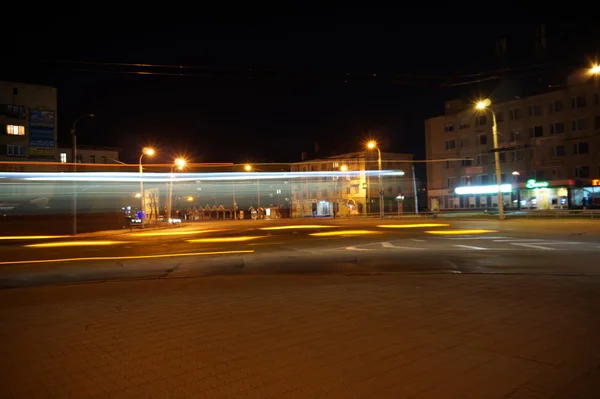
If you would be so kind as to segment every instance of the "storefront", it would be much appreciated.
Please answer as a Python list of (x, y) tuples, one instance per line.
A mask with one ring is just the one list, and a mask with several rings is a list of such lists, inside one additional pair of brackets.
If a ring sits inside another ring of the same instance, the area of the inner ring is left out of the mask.
[(503, 203), (505, 208), (518, 207), (518, 193), (513, 188), (511, 184), (502, 184), (499, 191), (498, 185), (472, 186), (467, 186), (457, 187), (454, 189), (455, 197), (446, 199), (445, 207), (449, 208), (468, 209), (489, 209), (498, 207), (498, 191), (502, 192)]
[(573, 208), (592, 209), (596, 209), (600, 208), (600, 179), (594, 179), (590, 181), (582, 182), (578, 186), (571, 189), (571, 202)]
[(547, 210), (548, 209), (565, 209), (569, 208), (569, 189), (567, 185), (554, 185), (550, 182), (546, 181), (537, 181), (534, 179), (530, 179), (525, 183), (525, 187), (519, 190), (520, 196), (520, 205), (521, 209)]

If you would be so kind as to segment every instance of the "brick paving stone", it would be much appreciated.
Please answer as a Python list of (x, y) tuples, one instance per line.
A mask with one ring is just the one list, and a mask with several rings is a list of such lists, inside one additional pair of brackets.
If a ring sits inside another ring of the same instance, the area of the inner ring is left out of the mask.
[(593, 277), (502, 275), (429, 275), (345, 276), (288, 276), (151, 280), (5, 290), (0, 293), (0, 398), (307, 398), (404, 398), (543, 399), (548, 398), (597, 399), (600, 385), (600, 311), (600, 279)]

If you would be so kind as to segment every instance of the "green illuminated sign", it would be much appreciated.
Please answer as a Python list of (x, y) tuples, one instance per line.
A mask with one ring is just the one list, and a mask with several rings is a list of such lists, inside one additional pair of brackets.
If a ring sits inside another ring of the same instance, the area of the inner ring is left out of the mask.
[(538, 182), (534, 179), (529, 179), (526, 183), (526, 187), (530, 189), (542, 188), (546, 188), (550, 185), (549, 184), (548, 182)]

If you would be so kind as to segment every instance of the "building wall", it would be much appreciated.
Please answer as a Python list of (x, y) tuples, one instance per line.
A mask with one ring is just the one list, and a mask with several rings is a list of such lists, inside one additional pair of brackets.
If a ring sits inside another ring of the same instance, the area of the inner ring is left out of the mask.
[[(77, 146), (77, 153), (78, 163), (93, 164), (112, 164), (119, 163), (119, 154), (120, 148), (103, 147), (81, 146)], [(71, 163), (73, 162), (72, 155), (72, 148), (62, 146), (57, 149), (56, 162)]]
[[(579, 180), (584, 187), (589, 180), (600, 176), (600, 91), (592, 81), (536, 95), (499, 103), (492, 105), (497, 117), (501, 172), (504, 182), (511, 183), (523, 188), (527, 180), (547, 181), (556, 186)], [(440, 161), (428, 163), (428, 183), (429, 197), (452, 196), (455, 186), (495, 184), (492, 126), (491, 114), (475, 112), (473, 105), (455, 100), (446, 104), (447, 114), (425, 120), (427, 160)], [(444, 161), (451, 158), (471, 158), (471, 160)], [(513, 172), (518, 173), (518, 177), (513, 177)]]
[[(26, 160), (41, 161), (54, 161), (56, 152), (57, 100), (57, 89), (53, 87), (0, 81), (0, 161), (22, 161)], [(34, 111), (51, 111), (42, 114), (47, 120), (39, 123), (33, 119), (40, 114)], [(7, 126), (19, 126), (10, 130), (24, 133), (21, 135), (7, 134)], [(37, 140), (37, 145), (30, 145), (32, 139)]]
[[(301, 179), (292, 183), (292, 217), (310, 217), (316, 206), (318, 216), (333, 215), (334, 207), (338, 216), (360, 215), (379, 212), (379, 179), (375, 176), (367, 176), (366, 171), (378, 171), (377, 152), (357, 152), (327, 158), (301, 162), (292, 165), (292, 171), (300, 172), (319, 171), (341, 171), (342, 164), (347, 167), (347, 173), (337, 179), (330, 177)], [(407, 212), (413, 211), (413, 207), (412, 155), (406, 154), (382, 153), (382, 170), (401, 170), (405, 172), (404, 176), (383, 177), (382, 182), (384, 194), (384, 209), (386, 213), (397, 213), (399, 204), (396, 198), (401, 193), (405, 198), (403, 204), (403, 210)]]

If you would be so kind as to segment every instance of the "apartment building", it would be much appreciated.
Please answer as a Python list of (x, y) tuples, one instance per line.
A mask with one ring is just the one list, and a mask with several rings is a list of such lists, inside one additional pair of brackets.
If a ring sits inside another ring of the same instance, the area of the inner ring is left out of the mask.
[(11, 82), (0, 81), (0, 161), (54, 161), (56, 154), (56, 131), (57, 89), (53, 87)]
[(493, 113), (497, 123), (498, 145), (504, 206), (508, 208), (529, 209), (576, 208), (600, 206), (600, 188), (598, 182), (600, 175), (600, 89), (594, 77), (574, 75), (567, 85), (539, 94), (495, 103), (493, 98), (488, 110), (477, 110), (473, 101), (454, 100), (445, 102), (445, 114), (425, 120), (428, 185), (428, 202), (432, 209), (494, 208), (498, 206), (493, 143)]
[[(308, 172), (337, 171), (344, 172), (341, 176), (327, 177), (309, 177), (292, 182), (292, 217), (327, 216), (342, 216), (374, 214), (379, 214), (380, 185), (377, 174), (378, 168), (378, 156), (376, 151), (363, 151), (334, 156), (321, 159), (308, 160), (292, 164), (292, 172)], [(402, 171), (405, 175), (395, 174), (382, 177), (384, 213), (389, 214), (395, 214), (405, 212), (414, 212), (414, 190), (415, 184), (412, 171), (413, 161), (413, 154), (381, 153), (382, 163), (382, 170)]]

